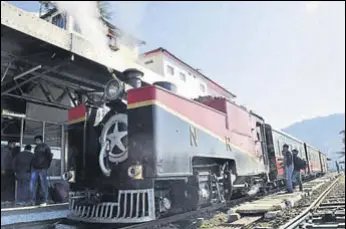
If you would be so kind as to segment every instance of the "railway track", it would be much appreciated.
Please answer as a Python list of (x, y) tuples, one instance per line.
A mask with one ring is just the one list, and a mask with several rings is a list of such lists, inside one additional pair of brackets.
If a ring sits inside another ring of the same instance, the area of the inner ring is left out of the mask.
[[(222, 203), (202, 208), (197, 210), (179, 214), (168, 217), (163, 218), (145, 223), (137, 224), (128, 226), (100, 225), (91, 226), (81, 225), (70, 225), (63, 223), (56, 223), (54, 227), (49, 228), (64, 229), (80, 229), (84, 228), (111, 229), (121, 228), (122, 229), (145, 229), (160, 228), (166, 225), (173, 223), (178, 223), (176, 222), (192, 219), (196, 219), (199, 215), (208, 213), (209, 212), (214, 212), (218, 210), (224, 209), (228, 209), (233, 206), (241, 203), (258, 199), (263, 198), (264, 195), (260, 195), (256, 196), (247, 196), (232, 200), (226, 203)], [(284, 188), (278, 188), (265, 193), (268, 195), (281, 191)]]
[(285, 224), (280, 227), (280, 229), (312, 228), (345, 228), (345, 176), (343, 175), (337, 179), (309, 206), (300, 214)]
[[(94, 225), (72, 222), (65, 219), (47, 222), (38, 223), (34, 225), (32, 224), (10, 225), (5, 228), (30, 228), (69, 229), (80, 229), (85, 228), (96, 229), (114, 229), (118, 228), (125, 229), (134, 229), (169, 228), (170, 224), (179, 225), (181, 221), (185, 226), (179, 228), (199, 228), (199, 217), (203, 217), (208, 214), (213, 215), (216, 211), (225, 212), (233, 206), (242, 204), (243, 203), (261, 199), (266, 196), (282, 191), (284, 188), (278, 188), (268, 192), (264, 195), (248, 196), (232, 200), (226, 203), (212, 205), (198, 210), (183, 213), (149, 222), (127, 226), (121, 225), (106, 225), (102, 224)], [(342, 205), (341, 195), (344, 195), (344, 188), (340, 195), (335, 195), (329, 199), (329, 203), (322, 202), (321, 209), (332, 209), (336, 204), (341, 208), (341, 204), (343, 208), (343, 215), (345, 210), (344, 205), (344, 196)], [(217, 228), (259, 228), (258, 226), (254, 227), (250, 225), (255, 225), (258, 220), (264, 217), (258, 216), (245, 216), (240, 219), (248, 222), (246, 227), (233, 225), (232, 227), (219, 225), (221, 226)], [(338, 221), (343, 220), (339, 217), (342, 213), (342, 211), (336, 211), (336, 217)], [(186, 227), (186, 225), (192, 222), (196, 222), (193, 225)], [(279, 229), (296, 228), (294, 227), (283, 227)], [(314, 215), (314, 222), (318, 219), (317, 215)], [(337, 180), (333, 181), (333, 185), (337, 185)], [(332, 189), (328, 189), (329, 193)], [(326, 195), (326, 192), (322, 193)], [(284, 224), (288, 226), (288, 223)], [(344, 223), (345, 218), (343, 218)]]
[[(271, 212), (264, 213), (264, 211), (257, 212), (240, 212), (240, 219), (233, 221), (229, 221), (229, 214), (219, 213), (211, 217), (207, 216), (205, 220), (200, 227), (194, 227), (192, 228), (225, 229), (276, 229), (280, 228), (281, 229), (282, 225), (287, 225), (291, 220), (299, 215), (307, 208), (308, 208), (313, 201), (319, 198), (322, 193), (323, 193), (339, 181), (339, 178), (335, 179), (331, 176), (329, 181), (323, 180), (319, 181), (320, 185), (315, 184), (316, 186), (312, 191), (307, 187), (307, 192), (299, 201), (295, 201), (294, 205), (287, 203), (286, 207), (281, 210), (275, 210)], [(246, 203), (243, 205), (248, 206), (247, 209), (251, 209), (252, 203)], [(258, 205), (267, 206), (271, 202), (264, 203), (262, 202)], [(193, 227), (178, 227), (173, 228), (188, 229)], [(338, 200), (338, 197), (343, 195), (344, 191), (335, 199), (331, 199), (334, 201)], [(339, 222), (345, 219), (338, 218)], [(345, 204), (339, 203), (340, 206)], [(328, 204), (333, 208), (332, 204)], [(304, 228), (310, 228), (308, 227), (301, 227)], [(224, 218), (220, 219), (220, 216)], [(257, 207), (254, 205), (255, 209)], [(328, 176), (325, 178), (328, 179)], [(293, 200), (291, 199), (289, 202)], [(221, 220), (216, 219), (218, 218)]]

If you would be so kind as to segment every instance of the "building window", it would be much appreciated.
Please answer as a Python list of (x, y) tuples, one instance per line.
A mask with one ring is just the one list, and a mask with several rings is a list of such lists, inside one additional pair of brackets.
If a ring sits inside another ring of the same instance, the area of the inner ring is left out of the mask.
[(55, 16), (52, 19), (52, 24), (53, 24), (63, 29), (65, 29), (66, 25), (66, 23), (65, 16), (61, 14), (59, 14)]
[(184, 73), (180, 73), (180, 78), (182, 81), (186, 81), (186, 75)]
[(201, 84), (200, 83), (200, 88), (201, 92), (205, 93), (205, 85)]
[(174, 75), (174, 68), (168, 65), (167, 66), (167, 70), (168, 74), (173, 75)]
[(152, 60), (150, 60), (143, 63), (147, 65), (148, 64), (150, 64), (154, 62), (153, 60)]

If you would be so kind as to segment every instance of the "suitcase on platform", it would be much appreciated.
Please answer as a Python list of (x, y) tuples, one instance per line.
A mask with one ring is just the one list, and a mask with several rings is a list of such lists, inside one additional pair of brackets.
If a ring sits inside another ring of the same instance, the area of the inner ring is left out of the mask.
[(51, 197), (52, 200), (56, 203), (60, 203), (67, 202), (68, 200), (68, 186), (62, 183), (58, 183), (60, 182), (52, 184), (50, 182), (49, 187), (49, 193)]

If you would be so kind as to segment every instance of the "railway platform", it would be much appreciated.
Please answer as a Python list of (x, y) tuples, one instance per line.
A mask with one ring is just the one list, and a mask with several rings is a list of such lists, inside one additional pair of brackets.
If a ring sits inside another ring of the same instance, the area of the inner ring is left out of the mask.
[(44, 206), (35, 206), (21, 207), (1, 209), (1, 228), (6, 228), (6, 226), (17, 224), (38, 223), (46, 221), (55, 220), (62, 218), (65, 218), (68, 213), (68, 203), (63, 203), (61, 204), (55, 204)]

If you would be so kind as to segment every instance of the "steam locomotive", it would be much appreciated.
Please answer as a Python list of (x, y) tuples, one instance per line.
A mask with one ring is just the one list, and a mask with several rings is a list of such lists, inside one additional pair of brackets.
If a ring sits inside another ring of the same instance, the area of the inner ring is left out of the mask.
[[(304, 159), (309, 163), (304, 175), (309, 176), (317, 176), (326, 172), (326, 156), (309, 145), (282, 132), (275, 130), (260, 116), (249, 110), (223, 98), (217, 98), (208, 96), (190, 100), (177, 95), (173, 84), (165, 82), (145, 86), (141, 85), (140, 78), (143, 74), (135, 69), (130, 69), (120, 77), (112, 79), (106, 86), (104, 94), (96, 101), (73, 108), (69, 112), (68, 144), (69, 164), (69, 171), (64, 174), (64, 178), (70, 182), (70, 218), (80, 221), (96, 223), (138, 223), (154, 220), (163, 215), (192, 210), (203, 206), (227, 201), (237, 193), (248, 192), (255, 184), (265, 188), (269, 185), (277, 185), (284, 180), (281, 164), (283, 158), (281, 154), (282, 145), (286, 143), (292, 148), (297, 148)], [(100, 122), (96, 121), (100, 104), (108, 106), (109, 110)], [(131, 81), (134, 88), (124, 93), (124, 85), (122, 81)]]

